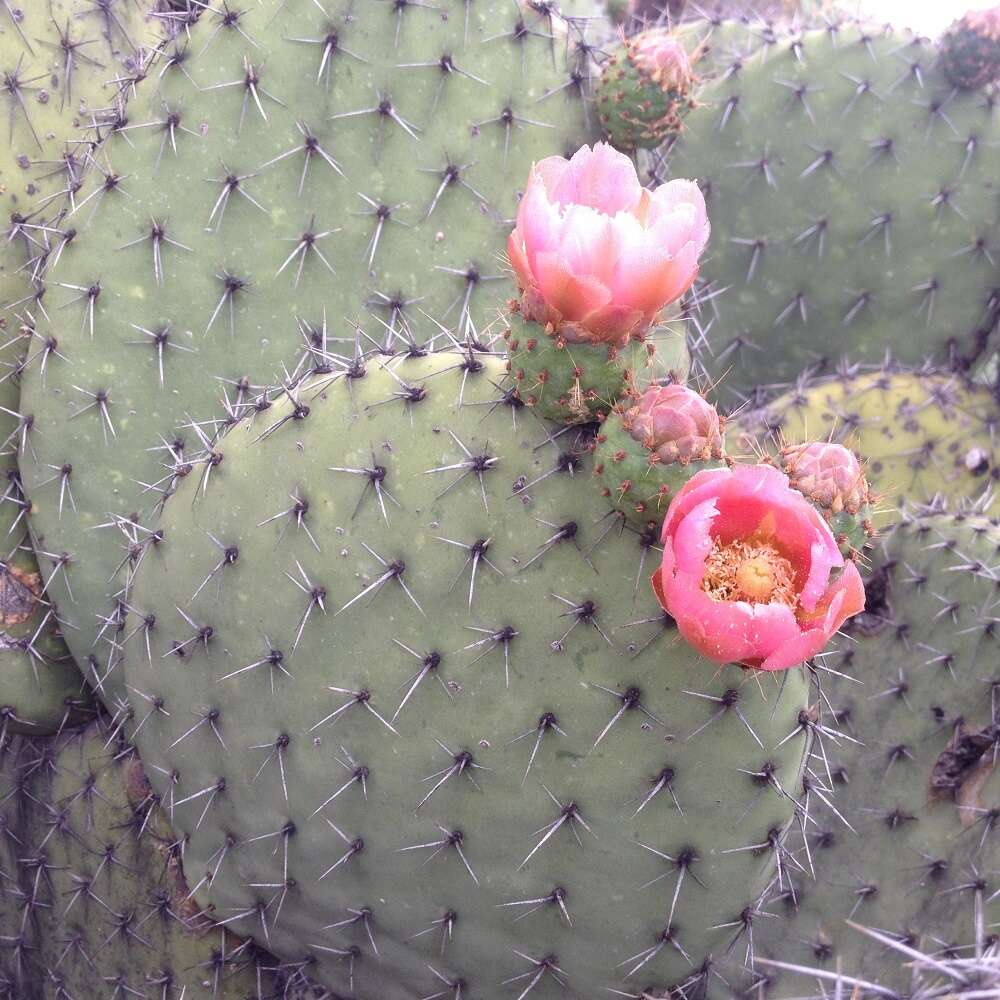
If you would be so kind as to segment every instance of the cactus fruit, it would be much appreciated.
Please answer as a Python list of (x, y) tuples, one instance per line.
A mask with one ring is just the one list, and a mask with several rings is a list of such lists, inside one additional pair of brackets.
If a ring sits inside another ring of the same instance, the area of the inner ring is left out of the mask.
[(677, 490), (699, 469), (721, 467), (723, 456), (722, 420), (713, 406), (698, 393), (680, 384), (651, 387), (636, 397), (624, 399), (603, 422), (596, 439), (594, 472), (600, 479), (603, 492), (618, 510), (645, 523), (661, 519)]
[(681, 323), (662, 323), (643, 338), (630, 340), (622, 346), (566, 342), (557, 329), (524, 320), (515, 302), (506, 317), (504, 337), (508, 351), (507, 369), (518, 399), (543, 417), (567, 424), (587, 423), (609, 413), (619, 400), (655, 381), (683, 382), (689, 374), (690, 356)]
[(681, 131), (683, 116), (693, 104), (691, 94), (695, 81), (694, 72), (683, 44), (666, 28), (652, 28), (618, 42), (611, 51), (595, 87), (595, 96), (601, 125), (609, 141), (618, 149), (629, 151), (639, 148), (653, 148)]
[[(373, 347), (401, 353), (490, 340), (497, 309), (509, 293), (499, 259), (530, 163), (577, 148), (589, 135), (581, 93), (589, 73), (591, 46), (585, 23), (564, 19), (551, 4), (512, 5), (506, 0), (317, 4), (267, 0), (239, 7), (210, 5), (162, 55), (128, 107), (128, 122), (103, 145), (100, 166), (76, 198), (82, 208), (65, 223), (91, 220), (45, 274), (48, 319), (39, 316), (38, 345), (23, 375), (23, 400), (38, 432), (21, 458), (22, 475), (33, 502), (32, 529), (38, 548), (71, 556), (65, 581), (59, 573), (52, 586), (71, 648), (111, 705), (124, 694), (117, 658), (130, 571), (156, 547), (152, 527), (159, 503), (188, 467), (198, 479), (215, 466), (188, 465), (228, 420), (253, 406), (262, 386), (307, 369), (349, 371)], [(69, 461), (77, 510), (58, 515), (58, 483), (41, 484)], [(42, 350), (50, 334), (58, 339), (59, 355)]]
[(134, 749), (95, 724), (79, 732), (46, 740), (18, 741), (7, 747), (3, 763), (3, 857), (5, 919), (0, 938), (0, 995), (16, 1000), (61, 1000), (110, 997), (184, 998), (188, 1000), (247, 1000), (280, 995), (295, 1000), (299, 984), (280, 973), (273, 959), (198, 912), (182, 870), (183, 844), (173, 835), (144, 776)]
[(123, 655), (146, 770), (186, 842), (185, 865), (200, 900), (255, 937), (266, 920), (272, 949), (287, 962), (314, 959), (317, 977), (339, 993), (392, 1000), (430, 995), (506, 998), (532, 987), (587, 998), (681, 984), (707, 986), (741, 950), (782, 855), (781, 834), (795, 807), (783, 790), (795, 783), (810, 729), (805, 670), (765, 676), (703, 660), (681, 641), (657, 607), (647, 581), (655, 557), (650, 540), (627, 529), (591, 486), (585, 430), (542, 436), (495, 386), (503, 369), (499, 358), (441, 354), (368, 363), (364, 377), (317, 376), (233, 426), (215, 448), (224, 457), (208, 480), (189, 475), (163, 509), (161, 545), (137, 570)]
[(1000, 79), (1000, 6), (988, 10), (971, 11), (952, 25), (942, 38), (940, 45), (941, 70), (954, 86), (964, 89), (974, 89), (983, 87)]
[(716, 231), (701, 274), (711, 288), (727, 291), (710, 299), (716, 321), (698, 360), (719, 384), (723, 406), (730, 410), (755, 390), (793, 381), (804, 369), (832, 371), (841, 358), (879, 363), (887, 350), (899, 361), (917, 365), (930, 356), (938, 363), (964, 368), (983, 352), (1000, 313), (1000, 298), (992, 249), (1000, 217), (990, 151), (1000, 138), (994, 102), (986, 93), (955, 92), (936, 66), (933, 49), (905, 35), (875, 34), (853, 25), (802, 34), (760, 50), (740, 67), (698, 91), (699, 106), (688, 114), (684, 131), (666, 157), (670, 175), (702, 179)]
[[(869, 607), (850, 630), (852, 638), (823, 658), (822, 694), (848, 738), (818, 739), (806, 772), (806, 812), (789, 841), (805, 873), (796, 868), (784, 898), (769, 908), (777, 917), (764, 923), (756, 939), (760, 954), (788, 965), (818, 968), (825, 977), (837, 971), (903, 994), (911, 985), (910, 955), (894, 954), (891, 941), (942, 959), (971, 959), (988, 946), (1000, 915), (995, 879), (1000, 862), (1000, 773), (995, 769), (1000, 739), (998, 652), (994, 617), (1000, 530), (983, 517), (912, 513), (877, 541), (867, 582)], [(761, 966), (770, 982), (761, 987), (766, 997), (802, 996), (803, 979), (784, 971)], [(874, 930), (875, 936), (857, 932), (846, 921)]]
[(731, 454), (745, 454), (760, 447), (778, 454), (783, 446), (812, 438), (841, 443), (867, 458), (865, 472), (884, 499), (872, 517), (876, 528), (885, 527), (903, 504), (924, 504), (938, 498), (955, 507), (972, 504), (984, 515), (998, 512), (996, 483), (1000, 475), (1000, 458), (996, 443), (1000, 414), (995, 397), (986, 387), (968, 383), (958, 375), (888, 370), (803, 381), (797, 388), (764, 407), (738, 415), (728, 426), (728, 443)]

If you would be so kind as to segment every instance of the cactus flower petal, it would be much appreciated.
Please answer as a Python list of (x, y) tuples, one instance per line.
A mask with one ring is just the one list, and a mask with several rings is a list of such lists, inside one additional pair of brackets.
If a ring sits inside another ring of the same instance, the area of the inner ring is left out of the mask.
[(652, 581), (658, 602), (673, 616), (683, 637), (701, 654), (717, 662), (734, 662), (767, 670), (788, 669), (819, 653), (845, 620), (864, 609), (864, 589), (855, 564), (845, 561), (826, 522), (800, 494), (790, 488), (787, 477), (771, 466), (738, 466), (698, 473), (680, 490), (670, 506), (663, 527), (664, 558)]
[(518, 209), (517, 224), (508, 241), (508, 254), (523, 296), (522, 307), (528, 318), (557, 326), (568, 340), (621, 344), (631, 336), (643, 334), (664, 307), (684, 294), (697, 276), (699, 258), (710, 232), (702, 195), (694, 181), (674, 180), (649, 193), (641, 187), (632, 161), (606, 144), (582, 147), (569, 161), (553, 156), (534, 165)]

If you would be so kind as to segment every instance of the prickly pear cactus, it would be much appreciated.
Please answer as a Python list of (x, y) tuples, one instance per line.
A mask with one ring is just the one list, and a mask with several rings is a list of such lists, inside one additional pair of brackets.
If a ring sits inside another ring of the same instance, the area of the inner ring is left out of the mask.
[(1000, 137), (993, 99), (981, 92), (957, 92), (941, 75), (933, 49), (906, 36), (876, 34), (848, 25), (811, 32), (760, 50), (735, 73), (726, 74), (699, 92), (700, 107), (687, 114), (685, 131), (665, 159), (669, 174), (702, 180), (714, 225), (713, 251), (701, 270), (708, 289), (727, 290), (707, 303), (704, 321), (716, 317), (698, 360), (719, 384), (721, 402), (730, 409), (759, 386), (764, 392), (795, 379), (804, 370), (832, 370), (842, 358), (879, 363), (888, 349), (896, 359), (916, 365), (927, 358), (960, 368), (983, 352), (1000, 310), (993, 246), (1000, 215), (989, 151)]
[[(1000, 686), (993, 612), (1000, 533), (986, 518), (918, 514), (896, 525), (876, 547), (867, 584), (868, 608), (851, 629), (851, 641), (824, 657), (823, 694), (846, 737), (818, 739), (806, 773), (805, 814), (791, 841), (802, 868), (791, 875), (792, 886), (770, 908), (778, 917), (763, 923), (756, 940), (761, 955), (791, 965), (845, 974), (893, 991), (911, 988), (911, 955), (895, 954), (886, 940), (944, 959), (982, 954), (1000, 915), (995, 879), (999, 860), (1000, 776), (995, 769), (1000, 738)], [(767, 997), (802, 996), (802, 976), (762, 966)], [(850, 928), (849, 920), (875, 932), (867, 935)]]
[(876, 533), (873, 521), (879, 497), (872, 491), (861, 461), (855, 452), (840, 443), (828, 441), (813, 441), (783, 445), (779, 452), (778, 465), (788, 477), (791, 487), (803, 494), (824, 517), (833, 533), (844, 556), (859, 559), (871, 544)]
[(623, 40), (611, 50), (595, 89), (595, 97), (601, 124), (609, 141), (619, 149), (654, 148), (679, 133), (684, 115), (693, 105), (691, 94), (695, 79), (685, 47), (667, 28), (653, 28)]
[(385, 999), (571, 993), (584, 998), (714, 980), (730, 940), (744, 941), (770, 884), (784, 884), (782, 833), (793, 814), (792, 788), (810, 737), (805, 673), (757, 674), (704, 661), (682, 642), (653, 599), (647, 579), (658, 553), (647, 537), (631, 532), (591, 485), (585, 434), (577, 429), (555, 439), (495, 387), (503, 362), (484, 355), (369, 360), (365, 374), (316, 376), (233, 428), (215, 449), (222, 459), (183, 479), (160, 520), (161, 542), (138, 569), (123, 651), (138, 743), (151, 780), (186, 843), (185, 868), (201, 902), (232, 916), (234, 929), (257, 936), (268, 926), (270, 946), (287, 962), (314, 961), (319, 978), (339, 993)]
[(697, 392), (682, 385), (655, 386), (641, 395), (622, 399), (602, 423), (596, 436), (594, 450), (594, 474), (599, 480), (602, 493), (620, 511), (643, 525), (661, 523), (671, 500), (692, 475), (703, 469), (719, 468), (724, 465), (723, 420), (709, 402)]
[(786, 23), (773, 21), (751, 14), (741, 17), (725, 16), (706, 12), (703, 16), (683, 21), (673, 26), (672, 34), (683, 43), (701, 82), (707, 82), (739, 73), (750, 58), (758, 51), (785, 42), (793, 32)]
[[(279, 979), (267, 970), (276, 963), (199, 912), (182, 870), (183, 845), (172, 835), (135, 753), (112, 733), (96, 726), (51, 740), (17, 741), (7, 748), (3, 763), (4, 915), (0, 979), (18, 1000), (114, 996), (183, 997), (193, 1000), (241, 1000), (280, 993)], [(286, 996), (296, 996), (293, 981)]]
[(983, 514), (995, 513), (1000, 462), (996, 441), (1000, 420), (1000, 408), (992, 391), (948, 373), (887, 371), (803, 381), (798, 387), (764, 407), (738, 415), (729, 426), (727, 437), (732, 454), (750, 454), (762, 447), (776, 455), (782, 445), (813, 439), (826, 439), (847, 445), (866, 458), (866, 474), (883, 498), (872, 516), (876, 527), (886, 527), (904, 504), (923, 504), (939, 498), (953, 507), (972, 505)]
[[(227, 422), (253, 405), (261, 386), (304, 370), (351, 371), (359, 354), (376, 348), (391, 352), (491, 339), (498, 306), (509, 293), (501, 254), (522, 185), (533, 160), (575, 149), (590, 137), (582, 96), (589, 72), (588, 24), (565, 20), (551, 5), (517, 6), (502, 2), (292, 4), (271, 0), (239, 10), (210, 7), (159, 60), (155, 88), (139, 88), (125, 124), (105, 143), (98, 171), (76, 198), (87, 225), (46, 275), (48, 319), (40, 319), (38, 352), (24, 374), (24, 405), (37, 429), (21, 459), (38, 548), (71, 556), (52, 588), (73, 650), (109, 701), (122, 694), (121, 672), (115, 668), (130, 573), (155, 545), (152, 523), (163, 497)], [(68, 461), (77, 508), (58, 517), (58, 483), (41, 484)], [(56, 337), (59, 355), (41, 346)]]

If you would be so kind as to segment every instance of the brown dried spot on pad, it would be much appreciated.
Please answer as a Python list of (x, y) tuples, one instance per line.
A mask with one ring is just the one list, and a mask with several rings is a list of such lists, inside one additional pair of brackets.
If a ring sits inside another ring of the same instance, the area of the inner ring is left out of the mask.
[(959, 728), (937, 759), (932, 770), (930, 782), (932, 799), (951, 799), (957, 804), (961, 823), (967, 827), (974, 823), (982, 811), (979, 797), (986, 782), (993, 772), (995, 764), (993, 754), (989, 752), (997, 743), (1000, 738), (1000, 727), (992, 725), (976, 729)]
[(41, 578), (39, 574), (26, 571), (5, 563), (0, 563), (0, 626), (7, 627), (20, 624), (28, 620), (34, 613), (42, 590)]

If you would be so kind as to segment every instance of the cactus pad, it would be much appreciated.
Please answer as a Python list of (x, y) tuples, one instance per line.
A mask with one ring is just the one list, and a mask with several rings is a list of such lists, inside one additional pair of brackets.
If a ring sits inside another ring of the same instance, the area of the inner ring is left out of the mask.
[(144, 776), (134, 748), (126, 746), (115, 732), (95, 724), (80, 732), (42, 740), (16, 740), (6, 751), (3, 762), (2, 853), (5, 874), (0, 962), (0, 995), (15, 1000), (59, 1000), (110, 997), (184, 998), (188, 1000), (242, 1000), (282, 995), (292, 1000), (304, 997), (305, 978), (273, 973), (275, 960), (200, 914), (185, 881), (182, 866), (183, 845), (173, 836)]
[(879, 363), (888, 349), (897, 360), (916, 365), (927, 358), (959, 368), (972, 363), (985, 349), (1000, 310), (993, 246), (1000, 218), (989, 152), (1000, 138), (994, 101), (983, 92), (957, 92), (940, 74), (932, 48), (906, 36), (885, 35), (846, 25), (807, 33), (771, 44), (697, 93), (701, 105), (687, 115), (685, 130), (665, 160), (672, 176), (698, 177), (705, 186), (713, 227), (712, 251), (703, 264), (702, 277), (719, 295), (706, 302), (703, 322), (716, 316), (699, 361), (720, 384), (723, 403), (730, 409), (755, 390), (794, 380), (803, 369), (832, 371), (842, 358)]
[(762, 676), (704, 661), (677, 638), (647, 583), (657, 552), (593, 490), (583, 431), (551, 435), (494, 388), (503, 362), (481, 355), (475, 374), (459, 354), (370, 362), (364, 377), (317, 377), (234, 428), (216, 447), (222, 456), (207, 483), (189, 475), (164, 508), (161, 544), (137, 572), (125, 661), (137, 717), (149, 715), (136, 736), (151, 779), (187, 841), (186, 866), (202, 900), (247, 934), (269, 924), (271, 945), (285, 961), (316, 960), (319, 978), (338, 992), (395, 999), (443, 995), (515, 996), (536, 979), (545, 989), (595, 999), (605, 991), (710, 981), (731, 938), (742, 940), (772, 879), (794, 803), (778, 789), (794, 784), (808, 739), (805, 672)]

